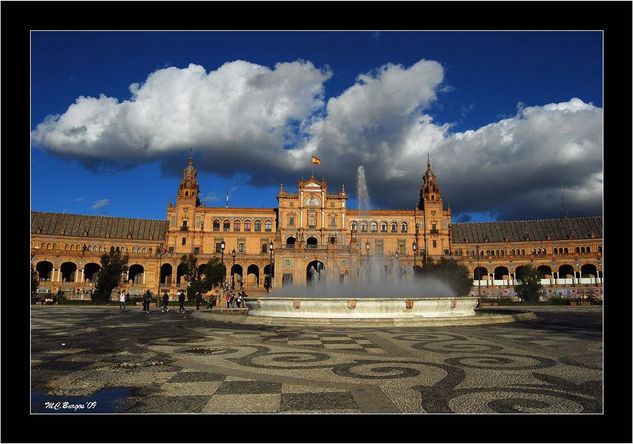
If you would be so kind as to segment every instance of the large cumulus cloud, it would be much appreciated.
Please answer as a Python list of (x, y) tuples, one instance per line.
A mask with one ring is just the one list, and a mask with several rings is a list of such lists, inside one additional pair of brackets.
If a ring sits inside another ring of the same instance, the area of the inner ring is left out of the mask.
[(308, 173), (312, 153), (323, 159), (317, 173), (326, 177), (330, 186), (345, 184), (348, 191), (354, 193), (357, 166), (364, 165), (373, 207), (411, 208), (416, 204), (429, 153), (442, 193), (456, 213), (488, 211), (504, 219), (560, 216), (560, 182), (564, 179), (568, 208), (579, 215), (600, 213), (602, 189), (602, 110), (575, 97), (566, 102), (521, 107), (516, 115), (472, 131), (452, 133), (450, 123), (436, 124), (428, 111), (444, 87), (444, 70), (437, 61), (421, 60), (411, 66), (388, 64), (360, 75), (348, 89), (325, 102), (326, 81), (333, 75), (328, 68), (318, 68), (308, 61), (277, 64), (273, 69), (243, 61), (230, 62), (209, 73), (194, 63), (183, 69), (172, 67), (152, 72), (143, 83), (130, 85), (131, 98), (121, 102), (112, 97), (79, 97), (64, 114), (48, 117), (31, 132), (34, 145), (89, 163), (106, 161), (129, 162), (164, 159), (164, 171), (180, 174), (183, 165), (171, 161), (176, 154), (193, 146), (197, 152), (196, 168), (228, 176), (238, 173), (247, 174), (255, 185), (294, 184), (299, 176)]

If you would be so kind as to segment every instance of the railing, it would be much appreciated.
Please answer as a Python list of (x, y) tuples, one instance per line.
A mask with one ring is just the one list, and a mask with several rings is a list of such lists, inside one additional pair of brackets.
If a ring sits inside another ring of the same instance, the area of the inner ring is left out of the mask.
[(186, 226), (181, 226), (180, 229), (180, 231), (188, 231), (188, 227)]

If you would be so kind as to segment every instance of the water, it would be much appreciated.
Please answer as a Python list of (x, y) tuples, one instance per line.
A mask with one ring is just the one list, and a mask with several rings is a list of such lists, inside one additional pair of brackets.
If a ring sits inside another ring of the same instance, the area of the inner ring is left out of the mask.
[(454, 297), (454, 293), (449, 286), (440, 281), (432, 279), (414, 279), (412, 266), (401, 264), (397, 258), (387, 262), (383, 257), (367, 255), (365, 242), (359, 234), (362, 221), (370, 222), (370, 202), (364, 167), (360, 165), (357, 171), (358, 215), (358, 243), (360, 247), (358, 260), (352, 267), (350, 271), (351, 275), (359, 278), (354, 282), (339, 283), (339, 270), (334, 260), (331, 266), (327, 263), (319, 270), (313, 264), (307, 271), (310, 283), (308, 286), (291, 285), (279, 288), (272, 292), (270, 296), (289, 297), (296, 297), (387, 298), (416, 297)]
[(130, 396), (131, 388), (112, 388), (110, 389), (103, 389), (89, 396), (55, 396), (49, 395), (45, 392), (35, 392), (31, 394), (31, 409), (32, 413), (113, 413), (121, 411), (129, 406), (129, 402), (125, 399)]

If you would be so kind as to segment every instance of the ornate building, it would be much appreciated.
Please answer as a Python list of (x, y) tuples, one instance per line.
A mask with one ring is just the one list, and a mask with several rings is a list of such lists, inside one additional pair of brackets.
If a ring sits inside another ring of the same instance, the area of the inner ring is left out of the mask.
[(533, 264), (544, 274), (543, 283), (550, 294), (557, 289), (582, 288), (601, 295), (602, 273), (602, 217), (567, 218), (544, 220), (478, 223), (451, 223), (451, 208), (444, 208), (438, 182), (429, 162), (425, 171), (418, 205), (410, 210), (372, 210), (366, 214), (347, 207), (347, 195), (343, 186), (339, 191), (329, 191), (325, 179), (299, 180), (296, 192), (287, 192), (282, 185), (277, 196), (278, 207), (269, 209), (208, 207), (200, 203), (197, 173), (190, 158), (179, 186), (175, 204), (167, 206), (167, 220), (153, 220), (32, 212), (31, 229), (32, 262), (38, 273), (41, 292), (62, 290), (69, 294), (89, 293), (103, 253), (113, 247), (129, 255), (126, 285), (132, 295), (166, 288), (173, 297), (176, 289), (186, 286), (179, 266), (181, 255), (195, 253), (201, 265), (213, 256), (220, 257), (227, 267), (227, 281), (242, 284), (249, 290), (262, 290), (269, 277), (275, 287), (292, 283), (304, 286), (311, 278), (310, 267), (326, 273), (327, 277), (342, 282), (355, 279), (357, 266), (369, 255), (381, 258), (387, 268), (396, 263), (417, 266), (426, 258), (454, 257), (467, 266), (474, 280), (473, 293), (485, 296), (510, 294), (523, 266)]

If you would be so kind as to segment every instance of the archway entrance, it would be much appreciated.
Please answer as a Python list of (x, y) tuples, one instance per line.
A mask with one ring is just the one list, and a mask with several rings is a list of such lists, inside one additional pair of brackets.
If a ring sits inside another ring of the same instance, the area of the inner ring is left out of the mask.
[(66, 262), (61, 265), (60, 269), (62, 277), (62, 280), (66, 282), (74, 282), (75, 280), (75, 273), (77, 269), (77, 267), (75, 263), (70, 262)]
[(324, 264), (320, 261), (316, 260), (309, 263), (306, 268), (306, 281), (307, 285), (312, 285), (320, 281), (325, 279)]
[(164, 264), (161, 266), (160, 275), (160, 285), (168, 287), (171, 286), (172, 276), (172, 266), (169, 264)]
[(237, 264), (236, 264), (232, 266), (231, 271), (231, 275), (233, 279), (232, 283), (235, 287), (239, 288), (243, 288), (244, 283), (243, 278), (243, 269), (241, 265)]
[(139, 264), (134, 264), (129, 268), (128, 279), (128, 280), (133, 282), (135, 284), (139, 284), (143, 283), (144, 267)]
[(92, 282), (96, 280), (97, 274), (100, 268), (99, 264), (93, 263), (89, 263), (84, 266), (84, 281), (87, 282)]
[(258, 288), (259, 284), (259, 268), (257, 265), (251, 264), (247, 269), (247, 276), (246, 281), (249, 289), (250, 288)]
[(47, 281), (51, 281), (52, 276), (53, 264), (47, 261), (43, 261), (36, 264), (36, 270), (40, 281), (42, 282)]

